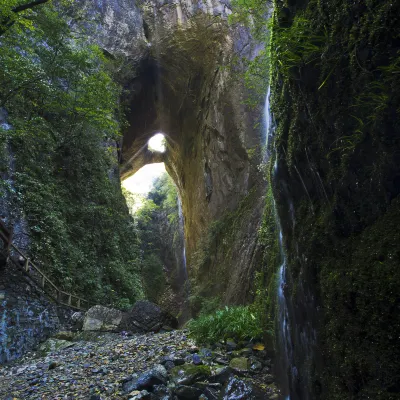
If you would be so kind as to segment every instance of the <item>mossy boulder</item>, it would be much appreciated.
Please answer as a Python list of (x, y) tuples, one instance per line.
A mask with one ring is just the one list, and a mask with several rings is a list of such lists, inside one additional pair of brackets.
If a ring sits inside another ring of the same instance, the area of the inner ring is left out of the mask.
[(118, 310), (96, 305), (88, 310), (85, 316), (83, 327), (83, 331), (116, 331), (122, 319), (122, 312)]
[(249, 359), (244, 357), (238, 357), (232, 359), (229, 365), (232, 369), (238, 372), (247, 372), (249, 369)]
[(200, 380), (208, 379), (211, 375), (211, 371), (209, 366), (201, 365), (195, 365), (188, 364), (172, 368), (170, 372), (172, 381), (178, 385), (190, 385)]
[(53, 339), (49, 339), (45, 342), (40, 345), (39, 350), (40, 355), (45, 356), (50, 353), (53, 352), (61, 350), (74, 346), (76, 344), (66, 340), (55, 339), (51, 338)]

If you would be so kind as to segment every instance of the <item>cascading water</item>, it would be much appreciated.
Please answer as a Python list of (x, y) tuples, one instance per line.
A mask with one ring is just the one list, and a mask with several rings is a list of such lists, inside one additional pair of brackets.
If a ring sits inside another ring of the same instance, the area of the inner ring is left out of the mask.
[[(276, 223), (279, 233), (279, 245), (281, 264), (279, 268), (278, 277), (277, 300), (278, 298), (277, 327), (277, 331), (279, 348), (277, 358), (277, 372), (281, 387), (282, 394), (285, 400), (290, 400), (290, 377), (297, 374), (297, 370), (293, 363), (293, 346), (291, 338), (291, 333), (288, 306), (285, 293), (288, 286), (286, 282), (287, 258), (283, 243), (283, 236), (275, 202), (275, 199), (273, 203), (276, 219)], [(273, 121), (272, 113), (270, 107), (270, 96), (271, 92), (270, 87), (268, 87), (265, 104), (264, 115), (265, 138), (266, 152), (266, 159), (268, 159), (270, 154), (270, 139), (273, 138), (275, 127)], [(273, 172), (275, 176), (279, 167), (276, 159)]]
[(270, 86), (268, 86), (264, 109), (264, 119), (265, 137), (264, 141), (267, 149), (268, 149), (270, 134), (271, 136), (272, 124), (272, 117), (270, 109)]
[(182, 207), (182, 203), (180, 198), (178, 195), (178, 201), (179, 227), (180, 245), (181, 253), (179, 257), (177, 257), (180, 267), (179, 276), (182, 287), (181, 294), (182, 298), (181, 315), (178, 321), (183, 324), (191, 318), (190, 311), (189, 297), (190, 295), (190, 286), (188, 276), (186, 260), (185, 234), (184, 227), (184, 217)]
[[(278, 339), (280, 348), (279, 359), (280, 369), (282, 376), (280, 377), (282, 394), (284, 395), (285, 400), (290, 400), (290, 376), (298, 375), (296, 368), (293, 364), (293, 346), (291, 338), (291, 334), (287, 301), (285, 295), (288, 286), (286, 282), (286, 276), (287, 260), (285, 251), (283, 245), (282, 236), (282, 232), (280, 227), (279, 220), (277, 220), (277, 225), (279, 228), (279, 245), (281, 257), (281, 263), (278, 274), (278, 314), (277, 319), (278, 323), (279, 335)], [(275, 214), (277, 215), (276, 207), (274, 201)]]
[(182, 203), (178, 195), (178, 204), (179, 222), (179, 226), (180, 238), (182, 245), (182, 257), (181, 268), (182, 274), (181, 274), (185, 281), (186, 284), (188, 280), (188, 278), (186, 260), (186, 250), (185, 246), (184, 227), (184, 218), (182, 208)]

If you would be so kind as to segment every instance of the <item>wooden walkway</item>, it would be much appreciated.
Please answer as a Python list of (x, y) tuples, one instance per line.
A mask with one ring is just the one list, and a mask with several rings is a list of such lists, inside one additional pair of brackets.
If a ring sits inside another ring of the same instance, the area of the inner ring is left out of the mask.
[(50, 297), (59, 304), (74, 309), (83, 311), (89, 309), (91, 305), (88, 300), (61, 290), (52, 282), (40, 268), (31, 261), (29, 257), (24, 254), (20, 249), (12, 243), (13, 235), (13, 231), (7, 228), (0, 218), (0, 238), (4, 244), (3, 252), (9, 263), (11, 263), (26, 275)]

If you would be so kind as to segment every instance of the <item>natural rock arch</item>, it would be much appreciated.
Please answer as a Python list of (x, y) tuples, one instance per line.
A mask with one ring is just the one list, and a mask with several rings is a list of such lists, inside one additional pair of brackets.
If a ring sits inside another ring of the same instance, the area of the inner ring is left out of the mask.
[[(250, 192), (258, 191), (257, 199), (261, 198), (262, 179), (258, 170), (261, 132), (253, 128), (260, 114), (248, 110), (244, 104), (245, 91), (242, 83), (235, 78), (234, 70), (223, 67), (231, 64), (234, 57), (234, 43), (225, 22), (203, 15), (198, 15), (182, 26), (158, 32), (153, 45), (148, 48), (137, 69), (137, 75), (131, 83), (130, 126), (125, 132), (122, 149), (121, 178), (125, 179), (146, 164), (164, 161), (168, 172), (178, 187), (185, 219), (185, 229), (188, 264), (191, 274), (196, 274), (196, 268), (203, 268), (201, 275), (206, 281), (208, 274), (196, 258), (212, 223), (221, 219), (227, 213), (236, 211), (240, 203)], [(227, 259), (223, 249), (216, 246), (206, 264), (210, 274), (223, 274), (228, 272), (232, 275), (229, 284), (225, 280), (210, 291), (222, 293), (226, 302), (242, 301), (248, 298), (252, 280), (243, 285), (243, 275), (253, 274), (258, 229), (254, 229), (259, 223), (261, 207), (255, 207), (254, 226), (246, 226), (239, 229), (238, 236), (252, 237), (252, 242), (239, 259), (233, 254), (242, 250), (233, 248), (232, 254)], [(165, 153), (155, 153), (148, 150), (147, 142), (158, 131), (166, 134), (167, 149)], [(243, 238), (234, 238), (238, 245), (243, 246)], [(250, 157), (249, 150), (253, 150), (255, 157)], [(224, 273), (221, 268), (217, 263), (224, 264)]]

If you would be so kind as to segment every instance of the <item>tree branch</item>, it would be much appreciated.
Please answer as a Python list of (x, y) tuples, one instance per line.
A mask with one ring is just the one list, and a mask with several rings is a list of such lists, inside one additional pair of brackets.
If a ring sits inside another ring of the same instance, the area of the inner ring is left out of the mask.
[(28, 9), (31, 9), (39, 5), (49, 2), (49, 0), (36, 0), (29, 3), (18, 6), (12, 9), (12, 10), (14, 13), (18, 13), (24, 11)]
[[(11, 10), (14, 14), (17, 14), (26, 10), (34, 8), (37, 6), (47, 3), (50, 0), (35, 0), (25, 4), (15, 7)], [(5, 21), (0, 21), (0, 26), (3, 25), (0, 29), (0, 36), (1, 36), (10, 28), (14, 25), (15, 21), (15, 20), (9, 17), (4, 20)]]

